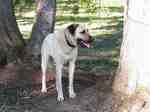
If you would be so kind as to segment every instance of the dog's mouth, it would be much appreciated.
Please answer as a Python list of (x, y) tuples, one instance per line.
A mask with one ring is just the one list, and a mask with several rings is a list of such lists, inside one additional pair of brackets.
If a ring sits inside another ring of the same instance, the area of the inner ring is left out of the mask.
[(83, 41), (81, 41), (80, 44), (81, 47), (91, 48), (89, 47), (91, 46), (90, 43)]
[(78, 45), (80, 45), (80, 47), (86, 48), (90, 48), (91, 46), (90, 42), (91, 44), (91, 41), (85, 41), (81, 39), (78, 39)]

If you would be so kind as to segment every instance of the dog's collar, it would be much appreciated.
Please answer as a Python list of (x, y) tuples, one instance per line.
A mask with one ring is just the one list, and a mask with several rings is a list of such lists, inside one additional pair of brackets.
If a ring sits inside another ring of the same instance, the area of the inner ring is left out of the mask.
[(71, 44), (67, 38), (66, 34), (64, 32), (66, 42), (69, 47), (73, 48), (77, 47), (75, 45)]

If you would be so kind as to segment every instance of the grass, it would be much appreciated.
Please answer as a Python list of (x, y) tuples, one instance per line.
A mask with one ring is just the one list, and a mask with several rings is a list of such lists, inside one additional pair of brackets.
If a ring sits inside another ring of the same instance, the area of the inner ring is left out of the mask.
[(90, 60), (85, 60), (87, 59), (78, 61), (78, 64), (80, 64), (80, 69), (84, 70), (85, 71), (90, 72), (94, 70), (96, 68), (100, 69), (98, 71), (99, 73), (101, 70), (104, 71), (110, 71), (116, 68), (118, 64), (119, 63), (115, 60), (109, 59), (104, 59)]

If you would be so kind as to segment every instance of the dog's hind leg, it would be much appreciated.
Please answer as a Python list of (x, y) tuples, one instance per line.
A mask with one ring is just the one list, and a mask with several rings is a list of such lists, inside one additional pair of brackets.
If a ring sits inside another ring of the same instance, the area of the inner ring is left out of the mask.
[(69, 97), (72, 98), (76, 97), (76, 95), (74, 91), (73, 80), (74, 82), (74, 76), (75, 62), (74, 61), (70, 61), (69, 64)]
[(46, 53), (42, 53), (42, 61), (41, 59), (42, 63), (41, 61), (42, 74), (42, 87), (41, 91), (42, 93), (46, 93), (47, 92), (46, 83), (46, 74), (48, 61), (49, 57)]
[(59, 101), (63, 101), (64, 100), (62, 88), (62, 70), (63, 64), (57, 63), (56, 64), (56, 87), (58, 96), (57, 97), (58, 102)]

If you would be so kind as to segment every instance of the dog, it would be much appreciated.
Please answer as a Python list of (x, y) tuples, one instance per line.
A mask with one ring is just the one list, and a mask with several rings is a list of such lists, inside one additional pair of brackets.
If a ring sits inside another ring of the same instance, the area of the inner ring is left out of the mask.
[(72, 98), (76, 97), (75, 91), (74, 90), (73, 81), (74, 77), (75, 63), (77, 58), (78, 52), (78, 48), (79, 46), (89, 48), (92, 41), (92, 38), (88, 31), (84, 25), (76, 24), (72, 24), (67, 27), (63, 29), (61, 29), (53, 33), (48, 34), (46, 38), (44, 40), (42, 44), (41, 51), (41, 60), (42, 78), (42, 87), (41, 92), (43, 93), (47, 92), (46, 83), (46, 73), (49, 57), (53, 57), (52, 58), (56, 65), (56, 81), (57, 99), (59, 101), (63, 101), (64, 99), (62, 88), (62, 72), (63, 66), (67, 61), (69, 65), (69, 97)]

